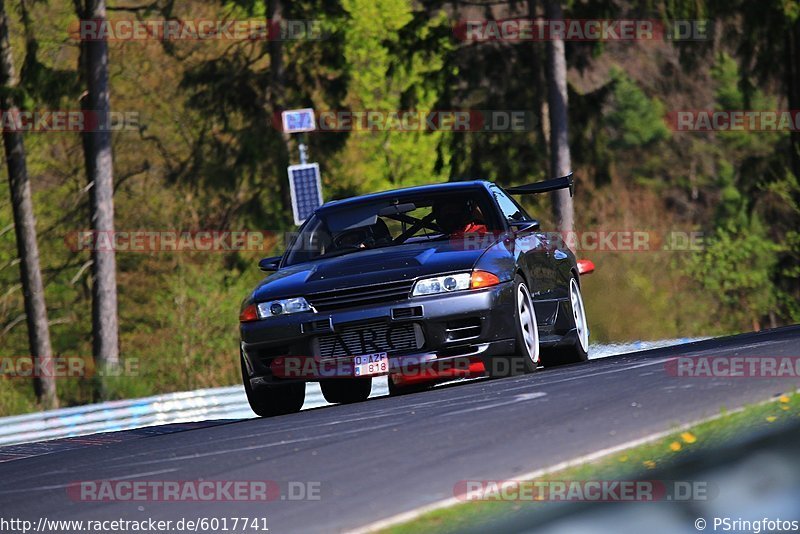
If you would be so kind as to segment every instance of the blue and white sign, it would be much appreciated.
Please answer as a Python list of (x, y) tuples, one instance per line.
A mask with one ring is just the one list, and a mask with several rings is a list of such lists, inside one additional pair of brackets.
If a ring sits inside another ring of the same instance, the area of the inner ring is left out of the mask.
[(322, 205), (323, 201), (320, 172), (318, 163), (304, 164), (292, 165), (288, 167), (288, 171), (293, 214), (295, 224), (299, 226), (313, 213), (315, 209)]
[(298, 133), (314, 131), (315, 129), (315, 119), (313, 109), (309, 108), (304, 109), (288, 110), (282, 112), (282, 121), (283, 131), (286, 133)]

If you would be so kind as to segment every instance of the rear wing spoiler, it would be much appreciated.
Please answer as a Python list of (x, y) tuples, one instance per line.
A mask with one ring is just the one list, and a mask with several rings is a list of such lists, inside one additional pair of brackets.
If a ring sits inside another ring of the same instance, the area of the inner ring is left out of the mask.
[(508, 188), (505, 189), (506, 192), (513, 195), (532, 194), (544, 193), (561, 189), (569, 188), (570, 197), (574, 196), (574, 183), (573, 174), (571, 171), (568, 175), (561, 177), (525, 185)]

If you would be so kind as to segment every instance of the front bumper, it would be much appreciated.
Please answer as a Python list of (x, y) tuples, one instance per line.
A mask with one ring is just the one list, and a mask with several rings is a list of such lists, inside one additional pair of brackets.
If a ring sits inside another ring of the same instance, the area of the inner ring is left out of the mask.
[[(412, 350), (387, 351), (389, 358), (389, 373), (402, 383), (404, 377), (425, 377), (426, 370), (442, 367), (456, 371), (470, 369), (470, 364), (497, 355), (513, 353), (515, 346), (514, 299), (513, 282), (506, 282), (490, 288), (413, 298), (392, 302), (320, 313), (301, 313), (240, 324), (241, 349), (252, 386), (295, 381), (312, 381), (335, 376), (352, 376), (352, 355), (374, 352), (369, 350), (355, 350), (354, 354), (337, 358), (322, 358), (316, 338), (338, 334), (348, 327), (367, 324), (399, 325), (403, 323), (415, 323), (422, 335), (422, 345)], [(333, 374), (284, 373), (287, 360), (293, 370), (334, 369)], [(315, 362), (310, 366), (304, 364), (308, 361)]]

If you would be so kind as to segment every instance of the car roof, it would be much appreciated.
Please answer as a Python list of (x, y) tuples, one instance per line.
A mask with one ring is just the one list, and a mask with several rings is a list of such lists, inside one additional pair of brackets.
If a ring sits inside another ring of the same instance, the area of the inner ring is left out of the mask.
[(315, 213), (323, 213), (329, 209), (337, 209), (351, 204), (355, 204), (367, 201), (377, 201), (391, 199), (399, 194), (404, 195), (415, 194), (419, 193), (424, 194), (436, 194), (444, 192), (453, 192), (475, 190), (481, 188), (486, 189), (493, 183), (485, 180), (475, 180), (470, 181), (446, 182), (442, 183), (402, 188), (373, 193), (351, 197), (345, 199), (329, 201), (318, 208)]

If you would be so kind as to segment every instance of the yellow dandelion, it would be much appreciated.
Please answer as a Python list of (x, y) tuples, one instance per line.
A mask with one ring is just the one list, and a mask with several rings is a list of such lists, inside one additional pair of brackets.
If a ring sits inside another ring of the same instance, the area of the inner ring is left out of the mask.
[(648, 469), (654, 469), (656, 466), (656, 462), (651, 460), (645, 460), (643, 463), (644, 466)]
[(781, 409), (785, 411), (788, 411), (790, 409), (789, 406), (784, 406), (786, 405), (782, 406), (781, 405)]
[(674, 441), (669, 446), (671, 450), (676, 452), (680, 450), (681, 449), (681, 445), (679, 442), (675, 441)]
[(778, 418), (775, 416), (770, 416), (766, 417), (766, 420), (771, 423), (772, 422), (773, 422)]
[(680, 436), (683, 441), (688, 444), (691, 444), (696, 442), (697, 440), (696, 436), (689, 432), (683, 432)]
[(784, 403), (788, 403), (790, 402), (790, 398), (788, 396), (784, 395), (783, 395), (779, 398), (779, 402)]

